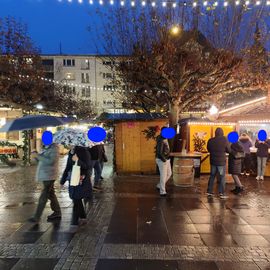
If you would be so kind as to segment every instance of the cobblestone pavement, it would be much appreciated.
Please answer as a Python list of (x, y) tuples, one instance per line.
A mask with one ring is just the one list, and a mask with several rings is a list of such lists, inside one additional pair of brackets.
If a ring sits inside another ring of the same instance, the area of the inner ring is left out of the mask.
[[(217, 196), (209, 200), (204, 194), (206, 189), (207, 177), (203, 175), (193, 188), (184, 188), (176, 187), (169, 183), (168, 188), (169, 197), (165, 198), (160, 198), (154, 187), (159, 177), (153, 176), (125, 176), (111, 177), (111, 160), (105, 167), (103, 187), (104, 192), (95, 194), (93, 200), (87, 205), (88, 217), (88, 223), (75, 231), (69, 226), (72, 209), (72, 204), (66, 191), (59, 190), (57, 185), (57, 195), (62, 208), (63, 216), (60, 222), (50, 223), (46, 222), (46, 216), (51, 212), (48, 204), (40, 224), (34, 225), (26, 222), (27, 218), (34, 212), (41, 187), (34, 181), (35, 167), (8, 169), (10, 168), (0, 168), (0, 270), (13, 269), (76, 269), (116, 270), (184, 269), (229, 269), (270, 269), (270, 178), (262, 182), (257, 182), (254, 177), (241, 178), (247, 190), (240, 197), (229, 193), (229, 198), (221, 201)], [(228, 194), (233, 184), (227, 184)], [(61, 167), (66, 163), (63, 157)]]

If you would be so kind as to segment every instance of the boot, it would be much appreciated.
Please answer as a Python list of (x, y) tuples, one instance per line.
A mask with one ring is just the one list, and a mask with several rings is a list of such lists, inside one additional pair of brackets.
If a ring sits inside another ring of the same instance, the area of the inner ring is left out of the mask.
[(241, 192), (241, 188), (237, 186), (235, 189), (235, 191), (233, 193), (236, 195), (240, 193)]

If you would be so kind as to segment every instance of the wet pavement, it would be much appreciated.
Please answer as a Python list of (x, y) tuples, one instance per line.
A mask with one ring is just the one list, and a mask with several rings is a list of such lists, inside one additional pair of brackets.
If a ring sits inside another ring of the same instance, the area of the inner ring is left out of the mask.
[[(62, 208), (63, 217), (59, 222), (48, 223), (46, 218), (51, 211), (48, 203), (40, 224), (36, 225), (30, 224), (26, 221), (34, 212), (41, 188), (34, 180), (35, 166), (24, 168), (0, 168), (0, 270), (13, 269), (81, 269), (112, 270), (193, 269), (227, 269), (247, 270), (252, 269), (270, 269), (270, 178), (266, 178), (264, 182), (257, 182), (254, 177), (242, 177), (242, 181), (246, 189), (244, 193), (238, 196), (229, 193), (229, 199), (221, 200), (216, 196), (210, 199), (205, 196), (207, 181), (207, 176), (202, 176), (193, 187), (185, 188), (175, 187), (171, 181), (168, 185), (169, 196), (161, 199), (155, 189), (155, 185), (158, 180), (158, 176), (119, 176), (112, 177), (111, 159), (104, 168), (103, 192), (95, 194), (92, 201), (87, 206), (88, 216), (88, 224), (82, 226), (76, 231), (69, 226), (72, 209), (72, 205), (66, 190), (60, 190), (57, 182), (57, 195)], [(234, 186), (228, 183), (227, 188), (228, 192)], [(65, 164), (65, 158), (62, 158), (61, 169)], [(109, 147), (108, 154), (113, 150)]]

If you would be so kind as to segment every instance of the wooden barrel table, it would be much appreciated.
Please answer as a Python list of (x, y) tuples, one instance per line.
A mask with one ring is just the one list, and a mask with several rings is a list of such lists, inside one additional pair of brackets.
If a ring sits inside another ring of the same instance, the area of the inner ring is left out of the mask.
[(184, 159), (176, 158), (174, 159), (173, 170), (173, 181), (176, 186), (192, 186), (194, 182), (194, 163), (193, 159)]
[(174, 157), (173, 166), (173, 179), (174, 185), (179, 186), (185, 187), (192, 186), (194, 183), (194, 179), (195, 169), (194, 164), (195, 166), (194, 160), (199, 158), (200, 161), (201, 156), (200, 154), (188, 153), (170, 153), (172, 154), (170, 155)]

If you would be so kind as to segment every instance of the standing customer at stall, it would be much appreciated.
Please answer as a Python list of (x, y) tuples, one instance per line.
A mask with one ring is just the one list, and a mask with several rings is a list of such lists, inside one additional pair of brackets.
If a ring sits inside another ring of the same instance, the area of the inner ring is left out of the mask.
[[(228, 170), (229, 174), (231, 174), (235, 184), (235, 188), (232, 190), (231, 191), (235, 194), (237, 195), (238, 194), (244, 190), (243, 186), (239, 178), (239, 174), (241, 174), (241, 169), (242, 159), (244, 159), (245, 154), (244, 149), (242, 145), (239, 141), (237, 141), (233, 143), (232, 143), (230, 147), (231, 147), (231, 151), (229, 154), (229, 163)], [(238, 136), (237, 135), (237, 140), (238, 140)]]
[(51, 201), (50, 205), (53, 212), (52, 214), (48, 216), (48, 221), (57, 218), (61, 218), (61, 211), (59, 203), (55, 194), (54, 183), (58, 175), (58, 161), (59, 157), (58, 152), (58, 148), (56, 144), (52, 144), (45, 147), (41, 153), (35, 157), (37, 159), (38, 163), (37, 171), (36, 176), (36, 180), (43, 183), (43, 189), (39, 199), (38, 205), (34, 216), (29, 219), (30, 222), (39, 222), (40, 219), (46, 205), (48, 199)]
[(159, 189), (161, 197), (165, 197), (167, 195), (166, 190), (166, 184), (172, 174), (170, 160), (170, 150), (169, 146), (168, 141), (166, 138), (162, 137), (162, 131), (167, 127), (163, 127), (162, 126), (160, 135), (157, 137), (156, 152), (156, 162), (158, 166), (160, 174), (160, 181), (158, 185), (157, 183), (157, 189)]
[[(86, 147), (75, 146), (77, 147), (71, 147), (69, 153), (67, 162), (66, 167), (63, 173), (60, 183), (63, 187), (66, 181), (69, 181), (69, 195), (73, 202), (73, 209), (71, 225), (75, 225), (75, 226), (79, 225), (79, 218), (82, 223), (86, 222), (86, 215), (82, 199), (86, 198), (87, 199), (91, 198), (92, 194), (92, 189), (90, 175), (91, 168), (90, 159), (90, 155)], [(70, 179), (73, 165), (75, 164), (76, 161), (78, 166), (80, 166), (80, 176), (81, 174), (80, 183), (78, 186), (70, 186)]]
[(207, 149), (210, 154), (210, 162), (211, 168), (210, 175), (208, 183), (207, 194), (209, 196), (213, 196), (213, 187), (215, 178), (217, 174), (218, 173), (220, 177), (219, 185), (218, 189), (220, 198), (223, 199), (227, 198), (226, 194), (225, 193), (225, 184), (226, 162), (226, 152), (228, 153), (230, 152), (230, 148), (229, 143), (227, 139), (224, 135), (222, 128), (218, 127), (215, 131), (215, 137), (208, 140), (207, 147)]
[(264, 180), (264, 176), (266, 164), (268, 156), (268, 150), (270, 147), (270, 145), (269, 140), (262, 141), (258, 140), (256, 140), (255, 146), (257, 149), (257, 175), (256, 180)]
[(250, 138), (247, 134), (243, 133), (240, 137), (240, 139), (239, 140), (242, 145), (244, 150), (245, 156), (242, 160), (242, 163), (241, 174), (245, 174), (248, 176), (250, 175), (251, 169), (251, 159), (250, 148), (252, 147), (252, 143)]

